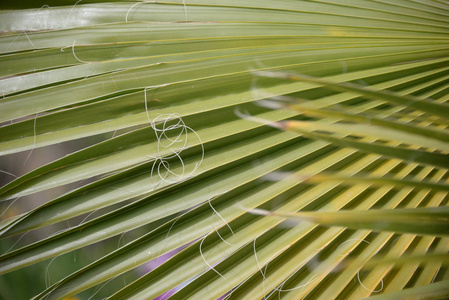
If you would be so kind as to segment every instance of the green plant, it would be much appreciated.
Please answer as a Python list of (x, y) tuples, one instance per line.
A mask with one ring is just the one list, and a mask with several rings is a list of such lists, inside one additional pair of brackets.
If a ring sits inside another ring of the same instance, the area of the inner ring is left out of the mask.
[[(177, 290), (170, 299), (214, 299), (224, 296), (237, 299), (357, 299), (372, 296), (389, 299), (408, 296), (429, 297), (448, 295), (447, 238), (448, 101), (449, 7), (444, 1), (368, 1), (234, 0), (142, 1), (94, 1), (62, 2), (55, 8), (31, 1), (21, 1), (22, 10), (1, 10), (0, 23), (0, 89), (4, 95), (0, 102), (0, 153), (8, 158), (26, 150), (20, 159), (26, 166), (39, 149), (71, 141), (83, 148), (42, 165), (0, 187), (6, 219), (0, 224), (4, 253), (0, 258), (0, 270), (4, 286), (37, 264), (40, 274), (47, 276), (53, 258), (91, 248), (95, 258), (87, 257), (76, 263), (64, 262), (66, 276), (37, 291), (36, 299), (59, 299), (82, 292), (78, 297), (154, 298)], [(176, 255), (138, 279), (134, 269), (175, 250)], [(12, 199), (20, 210), (24, 197), (36, 194), (42, 205), (13, 213)], [(64, 192), (43, 200), (40, 192), (67, 186)], [(295, 222), (296, 218), (329, 226)], [(357, 211), (365, 224), (357, 221)], [(123, 233), (130, 241), (122, 243)], [(18, 239), (25, 233), (29, 240)]]

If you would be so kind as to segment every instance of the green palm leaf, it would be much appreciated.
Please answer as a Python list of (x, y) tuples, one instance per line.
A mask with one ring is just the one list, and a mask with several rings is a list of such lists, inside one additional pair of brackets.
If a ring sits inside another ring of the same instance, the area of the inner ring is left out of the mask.
[[(448, 149), (449, 7), (444, 1), (304, 1), (300, 0), (204, 1), (89, 1), (46, 3), (29, 0), (16, 4), (0, 4), (0, 92), (0, 150), (4, 183), (0, 188), (1, 212), (0, 294), (5, 298), (61, 299), (70, 296), (121, 299), (153, 299), (162, 295), (175, 299), (216, 299), (223, 296), (235, 299), (359, 299), (371, 296), (381, 299), (395, 299), (412, 295), (444, 297), (448, 293), (447, 234)], [(30, 293), (9, 287), (17, 281), (37, 273), (52, 280), (36, 282)], [(60, 145), (75, 144), (61, 155), (39, 162), (40, 153), (53, 153)], [(8, 160), (30, 169), (8, 168)], [(293, 216), (313, 223), (289, 220)], [(11, 174), (20, 173), (13, 181)]]

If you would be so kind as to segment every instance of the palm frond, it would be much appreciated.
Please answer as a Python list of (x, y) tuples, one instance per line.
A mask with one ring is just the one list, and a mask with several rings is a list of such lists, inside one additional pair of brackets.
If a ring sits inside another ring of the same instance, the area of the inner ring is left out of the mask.
[[(0, 294), (5, 297), (20, 292), (4, 289), (14, 277), (32, 272), (47, 276), (52, 260), (80, 255), (79, 261), (68, 263), (53, 281), (36, 283), (35, 299), (59, 299), (77, 294), (82, 298), (153, 299), (162, 295), (171, 299), (359, 299), (379, 294), (379, 300), (412, 295), (447, 296), (447, 238), (449, 6), (444, 1), (381, 1), (203, 0), (174, 1), (63, 1), (46, 7), (27, 0), (18, 4), (0, 4), (0, 153), (2, 156), (2, 176), (21, 172), (0, 187), (1, 221)], [(344, 222), (327, 222), (330, 227), (309, 223), (296, 223), (285, 219), (293, 213), (325, 223), (317, 217), (347, 215)], [(75, 144), (61, 155), (40, 163), (37, 155)], [(6, 167), (9, 160), (18, 166), (36, 164), (26, 171)], [(380, 228), (379, 220), (389, 219), (394, 227)], [(363, 217), (369, 226), (351, 226)], [(377, 259), (397, 263), (369, 264)], [(127, 243), (122, 243), (123, 235), (130, 236)], [(270, 212), (259, 216), (248, 212)]]

